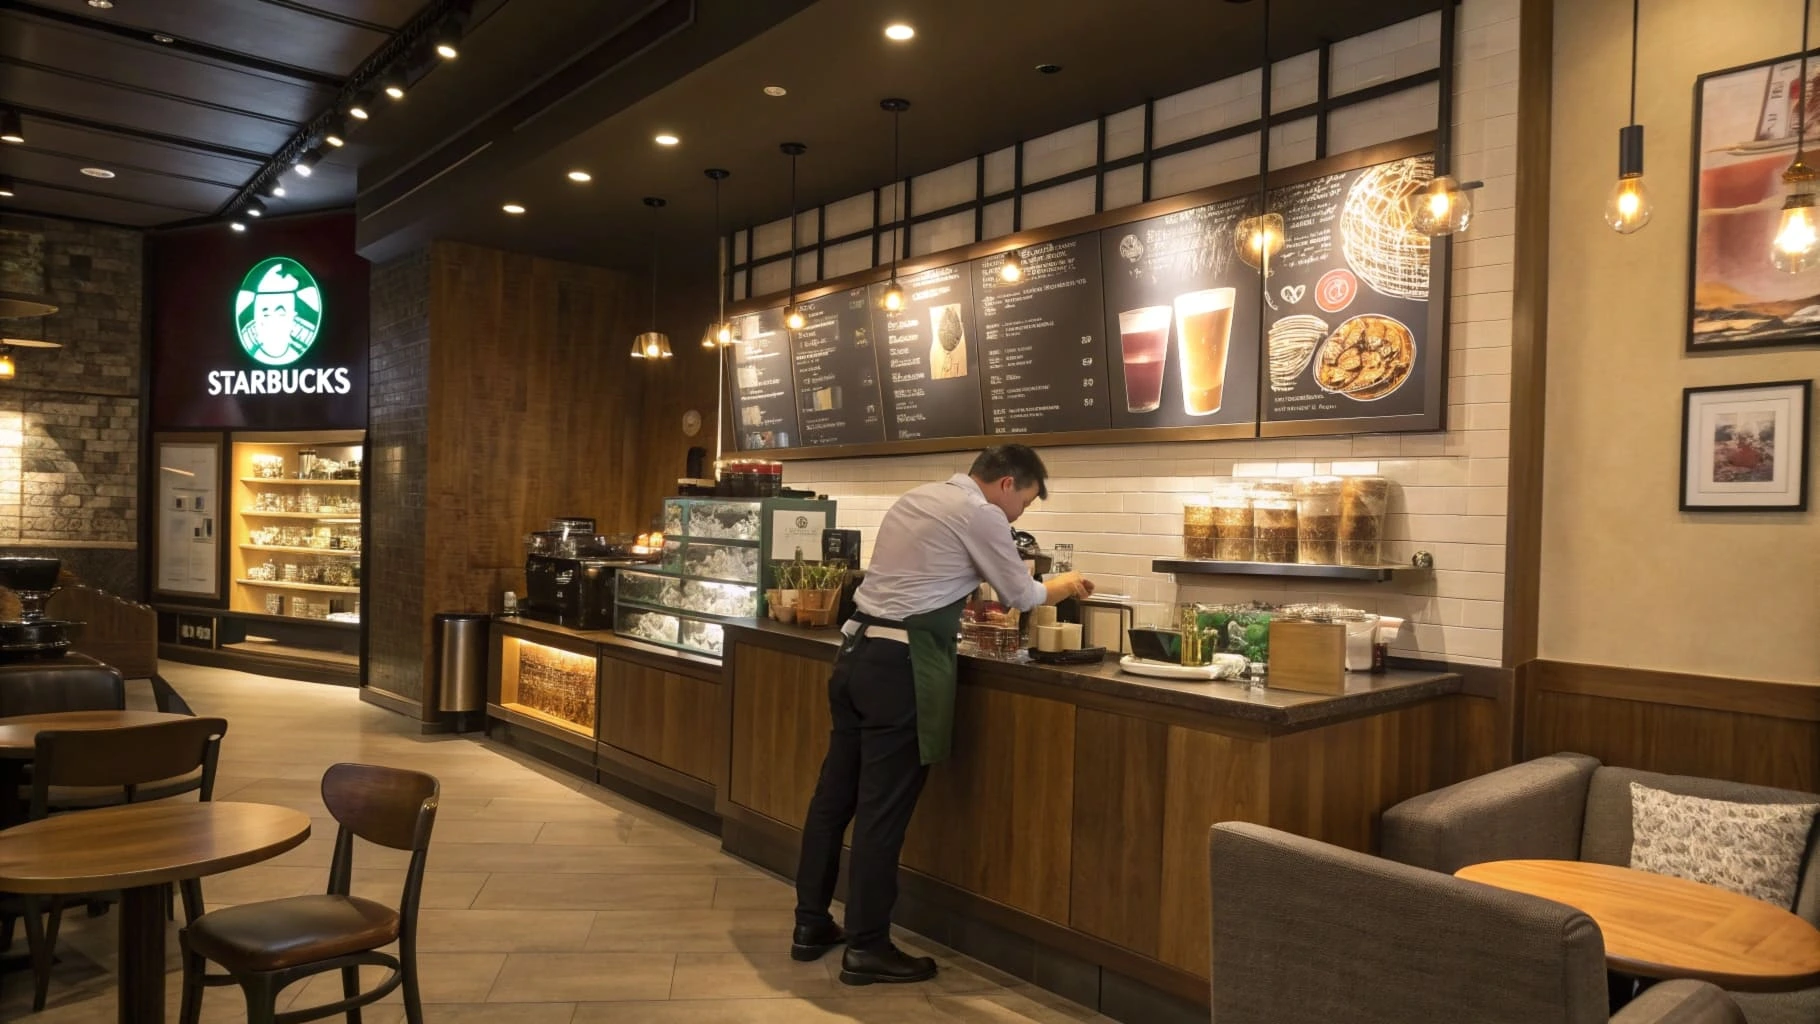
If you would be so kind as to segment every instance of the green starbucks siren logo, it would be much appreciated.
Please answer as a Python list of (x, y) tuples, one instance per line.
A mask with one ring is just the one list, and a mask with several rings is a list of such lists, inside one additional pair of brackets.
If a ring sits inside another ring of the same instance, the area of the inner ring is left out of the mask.
[(313, 344), (320, 332), (324, 313), (321, 291), (312, 275), (297, 261), (284, 257), (272, 257), (259, 262), (245, 275), (235, 299), (235, 322), (238, 337), (243, 348), (256, 361), (269, 366), (286, 366), (303, 356)]

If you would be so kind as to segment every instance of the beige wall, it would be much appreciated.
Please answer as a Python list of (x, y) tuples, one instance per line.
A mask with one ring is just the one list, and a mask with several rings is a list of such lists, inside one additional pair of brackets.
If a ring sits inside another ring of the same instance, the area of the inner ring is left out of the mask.
[(1540, 654), (1547, 659), (1820, 684), (1820, 537), (1813, 514), (1685, 514), (1677, 511), (1682, 388), (1820, 376), (1820, 350), (1786, 349), (1693, 358), (1683, 354), (1689, 243), (1690, 162), (1694, 79), (1699, 74), (1798, 51), (1800, 8), (1783, 0), (1655, 0), (1642, 6), (1638, 118), (1648, 132), (1647, 181), (1655, 200), (1655, 219), (1637, 235), (1622, 237), (1603, 226), (1601, 207), (1615, 176), (1617, 131), (1625, 121), (1631, 4), (1622, 0), (1558, 0), (1555, 15), (1550, 297)]

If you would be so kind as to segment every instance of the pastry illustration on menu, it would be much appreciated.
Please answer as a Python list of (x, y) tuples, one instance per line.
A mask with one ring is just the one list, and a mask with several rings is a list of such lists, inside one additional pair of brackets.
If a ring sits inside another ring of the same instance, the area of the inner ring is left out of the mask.
[(977, 374), (977, 329), (969, 264), (964, 263), (931, 269), (900, 279), (909, 300), (901, 311), (886, 311), (881, 307), (885, 282), (871, 285), (869, 303), (887, 441), (976, 436), (983, 433), (982, 395)]
[(1426, 339), (1432, 241), (1414, 227), (1408, 201), (1432, 176), (1432, 156), (1422, 155), (1322, 177), (1272, 190), (1271, 209), (1285, 219), (1285, 245), (1272, 265), (1272, 305), (1265, 333), (1269, 393), (1264, 419), (1278, 421), (1433, 415), (1438, 426), (1439, 409), (1430, 407), (1429, 387), (1410, 387), (1412, 380), (1427, 383), (1428, 361), (1441, 339)]
[(1238, 223), (1255, 209), (1255, 200), (1244, 197), (1103, 230), (1105, 317), (1109, 336), (1115, 331), (1119, 341), (1118, 358), (1110, 368), (1117, 380), (1111, 418), (1113, 427), (1189, 426), (1251, 422), (1257, 413), (1259, 294), (1258, 272), (1239, 258), (1236, 240)]

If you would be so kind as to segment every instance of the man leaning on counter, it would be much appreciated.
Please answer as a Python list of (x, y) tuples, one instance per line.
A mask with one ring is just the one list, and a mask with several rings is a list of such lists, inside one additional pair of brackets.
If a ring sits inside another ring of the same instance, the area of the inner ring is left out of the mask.
[[(855, 593), (856, 615), (841, 628), (845, 636), (828, 685), (833, 730), (803, 830), (792, 953), (795, 960), (815, 960), (845, 941), (840, 980), (851, 985), (928, 980), (937, 972), (932, 958), (907, 956), (889, 938), (900, 851), (930, 765), (947, 757), (950, 748), (957, 672), (956, 638), (965, 602), (984, 580), (1005, 604), (1023, 610), (1093, 593), (1093, 584), (1072, 571), (1040, 583), (1031, 577), (1016, 548), (1010, 527), (1038, 498), (1046, 498), (1046, 470), (1035, 450), (1011, 443), (979, 453), (968, 472), (911, 490), (896, 501), (882, 521), (864, 582)], [(854, 822), (845, 931), (828, 913), (837, 881), (843, 833)]]

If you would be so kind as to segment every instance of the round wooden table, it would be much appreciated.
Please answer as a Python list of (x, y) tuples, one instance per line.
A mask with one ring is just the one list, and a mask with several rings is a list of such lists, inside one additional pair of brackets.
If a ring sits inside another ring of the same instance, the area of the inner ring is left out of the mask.
[(1703, 883), (1604, 864), (1549, 860), (1507, 860), (1470, 865), (1455, 872), (1458, 877), (1559, 902), (1584, 912), (1601, 928), (1609, 967), (1620, 972), (1656, 979), (1695, 978), (1740, 991), (1788, 991), (1820, 984), (1820, 930), (1784, 908)]
[(265, 804), (230, 802), (177, 803), (159, 802), (76, 812), (24, 824), (0, 833), (0, 890), (31, 894), (70, 894), (120, 889), (118, 1020), (123, 1024), (160, 1024), (164, 1019), (165, 946), (165, 884), (222, 872), (265, 860), (297, 846), (310, 835), (310, 818), (301, 811)]
[(184, 720), (189, 716), (150, 711), (117, 710), (59, 712), (35, 715), (0, 718), (0, 759), (31, 760), (35, 755), (36, 734), (45, 731), (75, 731), (121, 728)]

